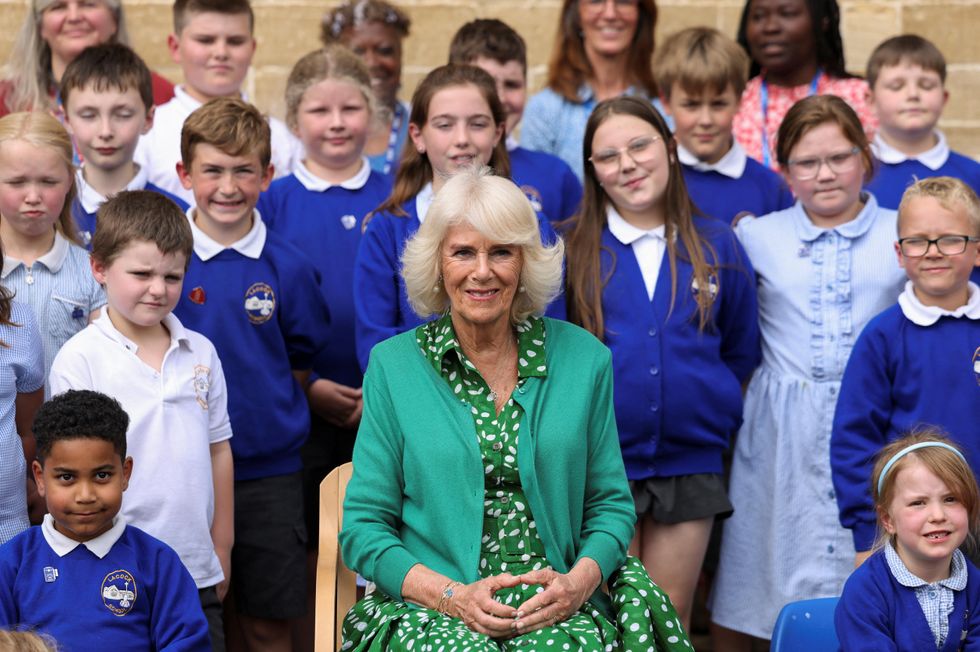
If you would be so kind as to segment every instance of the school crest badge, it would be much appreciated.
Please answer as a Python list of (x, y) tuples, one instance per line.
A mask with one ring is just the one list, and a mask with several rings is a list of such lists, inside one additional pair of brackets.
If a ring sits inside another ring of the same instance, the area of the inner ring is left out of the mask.
[(275, 311), (276, 303), (275, 293), (267, 283), (255, 283), (246, 290), (244, 306), (250, 321), (254, 324), (260, 324), (269, 320)]
[[(520, 187), (531, 204), (532, 208), (537, 212), (542, 212), (543, 206), (541, 195), (538, 189), (533, 186), (524, 184)], [(547, 217), (552, 218), (552, 215)]]
[(194, 369), (193, 384), (196, 400), (203, 410), (208, 410), (208, 401), (210, 382), (210, 368), (204, 365), (195, 365)]
[(356, 226), (357, 220), (356, 216), (350, 214), (346, 214), (341, 217), (341, 223), (346, 230), (351, 230)]
[[(708, 276), (708, 290), (711, 296), (713, 297), (717, 296), (718, 290), (718, 280), (716, 275), (712, 274)], [(694, 295), (698, 294), (700, 290), (698, 282), (696, 278), (692, 277), (691, 288)]]
[(103, 580), (101, 590), (103, 602), (107, 609), (117, 616), (124, 616), (131, 611), (137, 599), (138, 593), (136, 581), (130, 572), (121, 569), (110, 572)]
[(980, 385), (980, 346), (975, 351), (972, 359), (973, 369), (978, 385)]

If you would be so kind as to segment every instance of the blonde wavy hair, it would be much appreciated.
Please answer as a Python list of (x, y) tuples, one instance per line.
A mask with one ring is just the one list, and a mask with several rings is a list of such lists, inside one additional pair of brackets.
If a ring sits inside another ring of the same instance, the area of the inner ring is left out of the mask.
[[(39, 109), (46, 110), (51, 108), (50, 90), (55, 86), (51, 65), (51, 51), (49, 45), (40, 35), (42, 14), (57, 0), (33, 0), (16, 39), (7, 63), (3, 69), (2, 78), (13, 86), (5, 99), (6, 105), (11, 112)], [(108, 41), (130, 46), (121, 0), (99, 0), (109, 8), (115, 21), (117, 31)]]
[(58, 120), (43, 111), (11, 113), (0, 119), (0, 146), (6, 142), (20, 140), (39, 148), (44, 147), (54, 149), (68, 172), (70, 183), (63, 205), (55, 224), (55, 228), (63, 237), (76, 244), (81, 245), (77, 226), (71, 213), (71, 206), (76, 196), (75, 169), (73, 162), (73, 149), (70, 136)]
[(550, 302), (560, 293), (564, 245), (561, 239), (548, 246), (542, 244), (537, 216), (523, 192), (509, 179), (493, 175), (489, 167), (461, 171), (448, 180), (436, 196), (421, 227), (407, 243), (401, 258), (402, 270), (409, 302), (419, 316), (428, 317), (444, 313), (451, 307), (449, 297), (439, 280), (441, 272), (441, 250), (448, 228), (466, 223), (487, 238), (500, 244), (517, 245), (521, 248), (523, 264), (519, 281), (523, 291), (516, 293), (511, 309), (511, 322), (517, 324), (534, 315), (541, 316)]

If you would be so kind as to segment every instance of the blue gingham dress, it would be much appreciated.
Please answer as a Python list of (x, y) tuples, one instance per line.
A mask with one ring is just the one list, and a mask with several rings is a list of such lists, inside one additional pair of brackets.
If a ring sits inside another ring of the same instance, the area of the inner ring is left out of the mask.
[(830, 229), (816, 228), (799, 203), (789, 209), (739, 222), (736, 231), (757, 273), (764, 360), (750, 382), (745, 399), (744, 420), (735, 444), (730, 490), (735, 513), (725, 524), (719, 569), (711, 600), (712, 618), (717, 624), (762, 638), (770, 638), (780, 608), (790, 601), (840, 595), (845, 580), (853, 568), (855, 554), (851, 533), (839, 524), (837, 505), (831, 479), (829, 449), (832, 421), (841, 378), (854, 343), (867, 321), (897, 301), (905, 280), (892, 248), (896, 237), (896, 212), (879, 208), (873, 196), (864, 194), (866, 205), (854, 220)]
[(0, 325), (0, 340), (8, 346), (0, 347), (0, 545), (29, 527), (26, 505), (26, 466), (23, 449), (15, 424), (15, 403), (18, 393), (28, 393), (40, 389), (44, 383), (43, 346), (33, 314), (28, 306), (14, 301), (11, 305), (11, 321), (20, 326)]

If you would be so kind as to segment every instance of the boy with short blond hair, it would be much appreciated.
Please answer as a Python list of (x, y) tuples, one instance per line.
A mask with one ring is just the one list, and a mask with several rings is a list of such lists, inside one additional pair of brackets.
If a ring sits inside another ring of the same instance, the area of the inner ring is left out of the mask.
[(238, 99), (220, 98), (209, 101), (186, 118), (180, 140), (182, 159), (177, 168), (182, 185), (193, 193), (196, 206), (187, 212), (194, 238), (193, 253), (185, 281), (186, 289), (174, 311), (184, 322), (212, 338), (229, 374), (229, 412), (236, 435), (232, 447), (235, 463), (235, 547), (232, 557), (236, 608), (249, 649), (268, 651), (291, 650), (291, 621), (304, 616), (306, 608), (306, 545), (300, 450), (309, 434), (310, 420), (305, 391), (315, 355), (326, 346), (329, 315), (314, 266), (303, 254), (275, 232), (268, 231), (254, 205), (271, 180), (269, 124), (254, 107)]
[(581, 183), (570, 167), (557, 156), (520, 147), (513, 133), (522, 118), (527, 96), (526, 72), (527, 68), (525, 41), (509, 25), (497, 19), (476, 19), (462, 26), (456, 33), (450, 46), (449, 63), (474, 65), (486, 71), (496, 82), (498, 95), (506, 112), (506, 142), (511, 168), (511, 178), (525, 193), (535, 210), (554, 222), (569, 218), (577, 212), (582, 194)]
[[(157, 108), (153, 127), (140, 141), (136, 154), (137, 161), (147, 166), (151, 182), (192, 204), (193, 194), (182, 185), (175, 170), (181, 156), (179, 145), (182, 125), (190, 114), (209, 100), (220, 97), (242, 97), (242, 86), (256, 48), (256, 42), (253, 36), (254, 14), (249, 0), (176, 0), (173, 6), (174, 33), (168, 36), (168, 45), (172, 59), (182, 67), (184, 83), (175, 87), (174, 99)], [(268, 118), (272, 134), (271, 141), (273, 170), (276, 176), (288, 176), (301, 155), (301, 146), (285, 125), (275, 118)]]
[(831, 437), (832, 472), (842, 525), (852, 531), (859, 559), (873, 546), (876, 518), (867, 483), (875, 455), (883, 446), (921, 423), (942, 427), (961, 446), (975, 472), (980, 471), (980, 445), (976, 438), (980, 407), (980, 287), (969, 279), (980, 263), (980, 199), (963, 181), (949, 177), (935, 177), (916, 182), (904, 193), (898, 213), (897, 257), (910, 279), (896, 304), (869, 322), (856, 341), (842, 380)]
[(937, 126), (949, 94), (945, 88), (946, 62), (940, 50), (931, 42), (917, 35), (908, 34), (889, 38), (877, 47), (869, 58), (866, 74), (869, 90), (869, 100), (879, 120), (879, 126), (871, 146), (877, 162), (875, 176), (867, 186), (882, 207), (896, 209), (905, 189), (919, 179), (941, 176), (960, 178), (976, 193), (980, 193), (980, 163), (951, 150), (944, 135)]
[(747, 79), (750, 62), (744, 51), (738, 44), (715, 29), (698, 27), (683, 30), (672, 35), (657, 49), (654, 62), (655, 77), (666, 113), (674, 118), (677, 152), (691, 199), (704, 214), (729, 222), (745, 215), (760, 216), (792, 206), (793, 199), (786, 185), (778, 175), (748, 156), (733, 136), (732, 126)]
[(220, 603), (228, 584), (233, 536), (233, 473), (225, 378), (216, 351), (205, 336), (185, 328), (171, 312), (178, 301), (194, 240), (185, 215), (170, 199), (152, 191), (122, 191), (105, 202), (99, 212), (99, 227), (92, 240), (92, 273), (106, 291), (108, 303), (100, 316), (63, 346), (54, 361), (49, 379), (53, 395), (71, 389), (98, 389), (119, 401), (131, 419), (126, 441), (135, 459), (146, 461), (135, 468), (122, 512), (128, 522), (167, 543), (176, 551), (193, 578), (206, 615), (213, 649), (224, 650)]
[(60, 83), (59, 90), (65, 113), (64, 122), (83, 161), (76, 173), (77, 194), (72, 205), (72, 214), (78, 226), (83, 245), (89, 247), (96, 228), (97, 211), (107, 198), (122, 190), (149, 190), (163, 194), (174, 201), (184, 210), (187, 206), (184, 201), (149, 182), (147, 170), (133, 161), (139, 138), (152, 127), (154, 111), (151, 73), (141, 58), (127, 46), (116, 42), (87, 48), (67, 66)]
[(211, 649), (207, 626), (193, 580), (176, 553), (164, 543), (126, 522), (119, 512), (132, 472), (134, 460), (126, 455), (129, 417), (117, 401), (96, 391), (79, 390), (62, 393), (49, 400), (38, 411), (32, 426), (37, 445), (32, 475), (48, 509), (41, 526), (31, 528), (0, 548), (0, 628), (29, 628), (55, 638), (67, 650), (92, 650), (119, 647), (134, 649), (206, 652)]

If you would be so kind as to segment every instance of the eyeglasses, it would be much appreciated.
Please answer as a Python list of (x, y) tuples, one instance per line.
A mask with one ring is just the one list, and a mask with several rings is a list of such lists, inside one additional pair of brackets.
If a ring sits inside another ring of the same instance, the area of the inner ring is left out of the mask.
[(900, 238), (898, 242), (902, 255), (911, 258), (926, 256), (931, 245), (935, 244), (939, 254), (950, 256), (957, 255), (964, 253), (969, 242), (978, 242), (980, 238), (961, 235), (945, 235), (935, 239), (918, 237)]
[(824, 157), (817, 157), (788, 160), (788, 168), (791, 175), (798, 180), (802, 181), (814, 179), (818, 176), (821, 166), (825, 163), (833, 173), (840, 174), (851, 172), (855, 167), (860, 149), (856, 146), (849, 150)]
[(588, 13), (598, 13), (602, 11), (608, 3), (611, 3), (616, 11), (631, 10), (635, 10), (638, 6), (640, 0), (580, 0), (580, 4)]
[(605, 149), (593, 153), (589, 160), (598, 172), (614, 172), (621, 168), (622, 154), (626, 154), (638, 165), (649, 163), (656, 156), (656, 149), (654, 145), (657, 141), (661, 140), (660, 136), (647, 136), (634, 139), (626, 147), (618, 149)]

